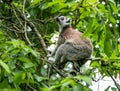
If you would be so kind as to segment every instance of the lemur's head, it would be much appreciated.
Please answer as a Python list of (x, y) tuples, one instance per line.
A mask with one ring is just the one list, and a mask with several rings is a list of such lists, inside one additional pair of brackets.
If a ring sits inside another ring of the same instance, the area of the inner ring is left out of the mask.
[(70, 18), (68, 18), (64, 16), (59, 16), (55, 18), (57, 19), (56, 20), (60, 28), (61, 27), (62, 28), (68, 25), (72, 25), (70, 24), (72, 19)]

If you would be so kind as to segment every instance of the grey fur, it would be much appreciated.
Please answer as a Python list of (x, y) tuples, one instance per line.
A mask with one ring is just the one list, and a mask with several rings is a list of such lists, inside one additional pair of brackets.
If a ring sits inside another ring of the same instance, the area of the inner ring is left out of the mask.
[[(71, 23), (71, 19), (64, 16), (61, 16), (57, 17), (57, 22), (59, 26), (60, 32), (59, 38), (57, 44), (57, 46), (54, 51), (51, 55), (51, 57), (55, 56), (55, 58), (51, 60), (54, 62), (54, 63), (58, 65), (58, 67), (63, 68), (65, 66), (66, 62), (70, 61), (73, 62), (74, 65), (77, 65), (78, 68), (78, 66), (80, 67), (87, 61), (86, 58), (89, 58), (91, 56), (92, 50), (92, 45), (91, 41), (87, 38), (83, 38), (82, 35), (83, 34), (79, 32), (74, 30), (71, 26), (70, 21)], [(60, 19), (63, 18), (65, 19)], [(75, 68), (77, 71), (76, 67)], [(50, 58), (49, 59), (50, 61)]]

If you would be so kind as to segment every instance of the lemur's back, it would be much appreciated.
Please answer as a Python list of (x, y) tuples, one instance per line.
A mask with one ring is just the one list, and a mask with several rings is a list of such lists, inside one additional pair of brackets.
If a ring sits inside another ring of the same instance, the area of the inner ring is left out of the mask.
[(71, 44), (71, 45), (77, 49), (82, 49), (80, 48), (84, 49), (88, 49), (89, 51), (87, 52), (92, 52), (92, 46), (91, 42), (88, 38), (84, 38), (82, 37), (82, 33), (73, 29), (74, 28), (71, 27), (67, 28), (64, 32), (60, 32), (62, 33), (60, 34), (58, 43), (62, 44), (67, 43)]

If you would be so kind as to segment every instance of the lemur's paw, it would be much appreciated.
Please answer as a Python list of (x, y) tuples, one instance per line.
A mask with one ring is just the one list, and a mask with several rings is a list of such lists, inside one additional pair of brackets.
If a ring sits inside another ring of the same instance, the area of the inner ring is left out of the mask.
[(52, 57), (48, 57), (48, 61), (50, 61), (54, 63), (55, 61), (56, 60)]

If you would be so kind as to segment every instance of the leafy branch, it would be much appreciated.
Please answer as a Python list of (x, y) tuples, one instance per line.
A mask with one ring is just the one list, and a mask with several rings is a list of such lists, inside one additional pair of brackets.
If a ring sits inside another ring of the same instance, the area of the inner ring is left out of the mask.
[(47, 54), (48, 52), (46, 48), (46, 45), (41, 35), (33, 23), (27, 19), (23, 13), (24, 12), (22, 12), (13, 4), (10, 5), (15, 9), (15, 10), (18, 14), (19, 12), (20, 17), (25, 21), (26, 21), (27, 25), (28, 24), (38, 37), (43, 48), (45, 53)]

